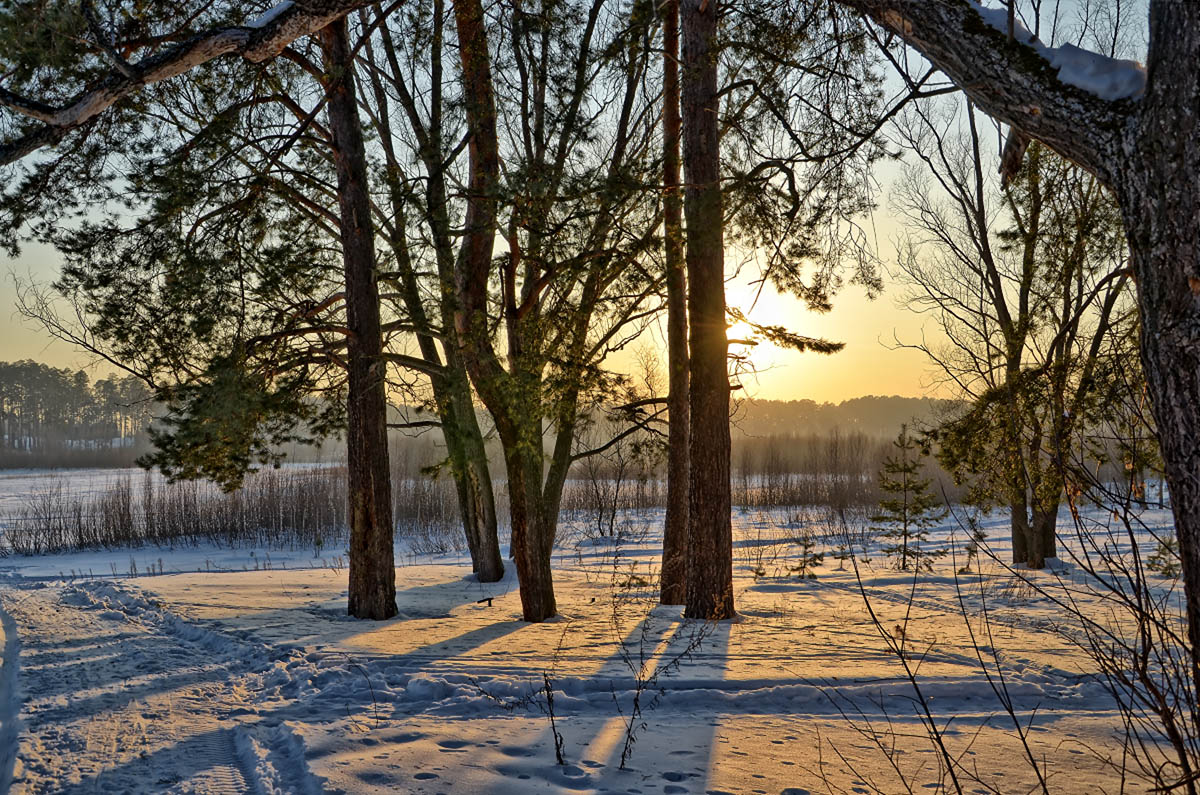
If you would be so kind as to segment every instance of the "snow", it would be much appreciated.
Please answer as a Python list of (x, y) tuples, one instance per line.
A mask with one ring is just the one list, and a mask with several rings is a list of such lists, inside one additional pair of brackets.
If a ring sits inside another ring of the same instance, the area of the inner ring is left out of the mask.
[(1135, 61), (1115, 59), (1082, 49), (1070, 44), (1065, 44), (1049, 50), (1051, 65), (1059, 69), (1059, 79), (1063, 82), (1080, 88), (1107, 100), (1114, 100), (1139, 97), (1144, 93), (1146, 82), (1146, 72), (1143, 66)]
[(3, 655), (0, 659), (0, 791), (6, 792), (10, 790), (14, 765), (16, 756), (20, 706), (18, 702), (17, 683), (17, 667), (14, 663), (20, 654), (19, 638), (15, 624), (6, 613), (0, 612), (0, 647)]
[[(538, 625), (523, 624), (513, 568), (500, 583), (478, 583), (464, 558), (412, 556), (401, 539), (397, 546), (398, 618), (362, 623), (345, 617), (346, 570), (302, 552), (257, 549), (252, 561), (287, 561), (287, 566), (249, 568), (250, 551), (210, 548), (128, 550), (6, 559), (0, 593), (4, 653), (0, 689), (0, 749), (16, 749), (13, 792), (505, 793), (616, 793), (903, 791), (880, 743), (917, 786), (940, 786), (938, 758), (925, 737), (902, 666), (869, 619), (863, 594), (894, 639), (902, 638), (952, 750), (970, 760), (992, 791), (1020, 792), (1036, 784), (997, 700), (979, 664), (958, 604), (988, 599), (991, 633), (984, 659), (1003, 668), (1016, 713), (1058, 792), (1100, 792), (1114, 774), (1102, 759), (1120, 759), (1120, 716), (1086, 655), (1060, 632), (1058, 609), (994, 563), (975, 566), (983, 573), (958, 577), (948, 557), (918, 577), (890, 569), (876, 553), (860, 563), (861, 586), (852, 568), (833, 559), (830, 545), (813, 581), (787, 573), (796, 560), (795, 534), (817, 521), (801, 511), (735, 510), (735, 589), (741, 620), (715, 624), (682, 620), (680, 608), (656, 606), (652, 587), (660, 549), (661, 512), (625, 514), (620, 538), (594, 538), (585, 519), (565, 522), (553, 560), (561, 619)], [(1072, 588), (1075, 601), (1092, 606), (1069, 559), (1025, 575), (1046, 586)], [(164, 574), (134, 576), (108, 563), (161, 557)], [(1007, 556), (1002, 514), (984, 519), (993, 554)], [(635, 703), (642, 709), (627, 765), (620, 764)], [(954, 545), (957, 532), (949, 523), (935, 531), (937, 544)], [(1145, 517), (1160, 526), (1170, 520), (1167, 512), (1149, 511)], [(206, 570), (201, 558), (226, 562), (225, 571)], [(553, 729), (544, 692), (547, 679), (553, 694)], [(556, 729), (566, 764), (555, 763)]]
[[(1017, 20), (1014, 20), (1014, 39), (1031, 47), (1057, 70), (1059, 80), (1109, 101), (1140, 98), (1144, 92), (1147, 78), (1146, 68), (1136, 61), (1109, 57), (1069, 44), (1051, 47), (1044, 44)], [(1008, 30), (1008, 9), (986, 7), (972, 0), (970, 1), (987, 24), (1007, 34)]]
[(256, 29), (265, 27), (294, 5), (293, 0), (281, 0), (283, 1), (270, 8), (250, 22), (245, 25), (245, 27)]

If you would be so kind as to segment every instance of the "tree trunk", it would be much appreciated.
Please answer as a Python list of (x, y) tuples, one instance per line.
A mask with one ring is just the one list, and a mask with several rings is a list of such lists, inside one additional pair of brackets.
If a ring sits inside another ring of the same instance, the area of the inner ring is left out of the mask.
[(1027, 526), (1026, 560), (1024, 561), (1029, 569), (1040, 570), (1045, 568), (1045, 559), (1046, 555), (1044, 543), (1045, 539), (1043, 534), (1045, 517), (1043, 513), (1035, 509)]
[(690, 415), (686, 264), (684, 260), (679, 155), (680, 121), (678, 66), (679, 34), (679, 0), (667, 0), (663, 7), (664, 42), (663, 72), (664, 206), (665, 260), (668, 320), (668, 363), (669, 381), (668, 418), (667, 500), (660, 584), (660, 603), (674, 605), (686, 602), (689, 474)]
[(1028, 560), (1028, 541), (1030, 530), (1028, 515), (1028, 508), (1024, 488), (1021, 488), (1019, 496), (1014, 492), (1010, 499), (1010, 529), (1012, 545), (1012, 564), (1025, 564)]
[(718, 12), (718, 0), (685, 0), (681, 3), (683, 155), (686, 184), (684, 207), (687, 227), (686, 253), (690, 328), (690, 458), (691, 462), (688, 527), (689, 558), (685, 616), (692, 618), (719, 620), (733, 617), (729, 404), (724, 284), (722, 195), (719, 179), (720, 153), (719, 149), (716, 39)]
[(473, 571), (480, 582), (497, 582), (503, 577), (504, 569), (499, 546), (494, 495), (485, 445), (472, 402), (468, 377), (456, 352), (448, 349), (443, 376), (435, 388), (442, 428), (458, 499), (461, 519), (471, 557)]
[(461, 407), (442, 413), (443, 434), (447, 447), (449, 461), (455, 483), (461, 519), (471, 558), (473, 571), (480, 582), (497, 582), (503, 577), (504, 569), (499, 547), (494, 499), (486, 451), (473, 409), (468, 419)]
[(505, 455), (509, 486), (512, 555), (517, 568), (524, 621), (541, 622), (557, 613), (551, 566), (551, 551), (553, 543), (554, 528), (544, 510), (541, 492), (542, 467), (540, 420), (538, 416), (535, 422), (522, 422), (519, 428), (502, 429)]
[(1138, 294), (1141, 323), (1141, 354), (1175, 519), (1186, 594), (1194, 682), (1200, 691), (1200, 428), (1200, 69), (1200, 4), (1157, 1), (1151, 4), (1149, 80), (1134, 129), (1127, 135), (1127, 162), (1120, 168), (1116, 188), (1128, 236)]
[(325, 85), (328, 96), (328, 112), (338, 184), (339, 219), (345, 274), (347, 321), (351, 334), (348, 341), (347, 463), (349, 484), (349, 518), (350, 530), (348, 614), (359, 618), (386, 619), (396, 615), (392, 512), (387, 432), (386, 370), (383, 353), (373, 233), (369, 201), (365, 150), (354, 92), (352, 62), (344, 18), (321, 29), (320, 40), (325, 61)]
[(1045, 558), (1057, 558), (1057, 527), (1058, 511), (1060, 502), (1057, 498), (1050, 504), (1034, 510), (1031, 526), (1031, 535), (1037, 539), (1037, 547), (1041, 556), (1040, 565), (1034, 565), (1036, 561), (1031, 559), (1030, 568), (1040, 569), (1045, 567)]

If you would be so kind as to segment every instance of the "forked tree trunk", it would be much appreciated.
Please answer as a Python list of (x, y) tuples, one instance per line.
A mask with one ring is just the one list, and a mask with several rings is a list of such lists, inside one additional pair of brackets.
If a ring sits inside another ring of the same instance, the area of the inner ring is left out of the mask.
[[(517, 567), (524, 620), (537, 623), (556, 614), (550, 565), (550, 548), (553, 543), (553, 526), (543, 510), (541, 495), (543, 473), (541, 396), (534, 388), (505, 372), (490, 344), (488, 279), (491, 271), (496, 225), (496, 206), (500, 176), (496, 111), (485, 17), (480, 0), (460, 0), (453, 4), (462, 73), (465, 113), (469, 131), (470, 177), (462, 243), (455, 269), (455, 335), (473, 382), (496, 421), (504, 448), (510, 496), (510, 513), (513, 556)], [(510, 351), (520, 351), (522, 341), (510, 332)]]
[(668, 364), (669, 382), (668, 417), (667, 500), (660, 585), (660, 604), (685, 604), (687, 589), (687, 563), (690, 415), (686, 264), (684, 260), (679, 155), (680, 125), (678, 62), (679, 46), (679, 0), (667, 0), (663, 6), (663, 41), (664, 237), (668, 321)]
[(470, 396), (470, 387), (457, 355), (451, 351), (438, 398), (443, 434), (456, 488), (461, 520), (466, 537), (475, 575), (480, 582), (497, 582), (503, 577), (504, 567), (499, 546), (495, 504), (486, 450)]
[(384, 619), (396, 616), (393, 528), (387, 436), (387, 408), (378, 287), (368, 189), (365, 149), (355, 99), (352, 62), (344, 18), (321, 29), (320, 40), (325, 62), (325, 85), (328, 96), (328, 113), (338, 185), (339, 219), (345, 274), (347, 323), (351, 334), (348, 341), (347, 463), (349, 486), (349, 517), (350, 530), (348, 614), (358, 618)]
[(686, 617), (717, 620), (733, 618), (729, 402), (725, 313), (722, 198), (719, 176), (717, 41), (718, 0), (685, 0), (681, 3), (683, 158), (686, 185), (684, 206), (687, 228), (686, 252), (690, 333), (690, 479)]
[(512, 554), (518, 573), (523, 619), (529, 622), (540, 622), (555, 615), (557, 611), (551, 567), (551, 552), (553, 544), (554, 524), (543, 510), (542, 483), (543, 456), (540, 451), (541, 438), (540, 429), (541, 421), (538, 415), (536, 422), (522, 423), (522, 427), (500, 430), (503, 435), (518, 434), (519, 438), (503, 439), (509, 490)]

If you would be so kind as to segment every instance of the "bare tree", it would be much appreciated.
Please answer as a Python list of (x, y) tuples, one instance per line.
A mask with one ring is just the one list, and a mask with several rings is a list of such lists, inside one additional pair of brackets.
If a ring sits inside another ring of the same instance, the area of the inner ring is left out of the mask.
[(939, 426), (939, 458), (957, 477), (974, 482), (973, 495), (983, 505), (1005, 504), (1010, 510), (1014, 562), (1042, 568), (1047, 557), (1056, 557), (1055, 532), (1064, 483), (1052, 459), (1083, 430), (1097, 387), (1095, 376), (1102, 342), (1131, 310), (1123, 239), (1115, 207), (1094, 178), (1034, 143), (1025, 168), (1002, 189), (988, 176), (997, 157), (989, 154), (977, 126), (974, 111), (970, 106), (942, 121), (934, 108), (916, 107), (896, 125), (902, 143), (921, 161), (907, 169), (892, 199), (909, 232), (900, 253), (899, 275), (909, 285), (908, 306), (931, 316), (944, 333), (942, 341), (916, 343), (965, 403)]
[(1200, 135), (1200, 71), (1194, 68), (1200, 47), (1200, 4), (1171, 0), (1149, 0), (1149, 46), (1145, 72), (1100, 55), (1083, 53), (1094, 74), (1120, 78), (1115, 85), (1097, 86), (1072, 65), (1079, 52), (1046, 47), (1025, 34), (1009, 37), (1007, 12), (949, 0), (842, 0), (912, 46), (950, 77), (983, 111), (1040, 141), (1097, 176), (1117, 196), (1130, 248), (1141, 323), (1141, 356), (1171, 494), (1187, 598), (1193, 679), (1200, 685), (1200, 449), (1195, 440), (1200, 437)]

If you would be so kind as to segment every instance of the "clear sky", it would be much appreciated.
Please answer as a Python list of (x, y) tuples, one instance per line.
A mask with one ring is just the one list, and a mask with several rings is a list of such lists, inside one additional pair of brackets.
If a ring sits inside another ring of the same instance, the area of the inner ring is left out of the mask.
[(53, 339), (38, 325), (21, 317), (17, 310), (17, 281), (24, 283), (32, 281), (49, 284), (58, 274), (59, 260), (54, 250), (44, 246), (26, 245), (17, 259), (9, 259), (0, 254), (0, 361), (31, 359), (58, 367), (75, 367), (87, 365), (90, 360), (86, 355), (70, 346)]
[[(779, 295), (769, 288), (763, 291), (752, 311), (747, 304), (754, 296), (750, 288), (731, 283), (726, 294), (729, 305), (745, 307), (751, 320), (761, 323), (781, 325), (797, 333), (844, 343), (846, 348), (835, 354), (801, 353), (764, 344), (757, 345), (750, 354), (759, 375), (743, 379), (750, 397), (780, 400), (809, 399), (819, 402), (836, 402), (868, 394), (885, 395), (923, 396), (932, 394), (929, 364), (921, 353), (896, 347), (896, 338), (907, 343), (920, 340), (923, 318), (896, 303), (902, 289), (888, 281), (884, 293), (871, 301), (860, 286), (848, 285), (834, 298), (832, 311), (825, 314), (813, 313), (794, 297)], [(730, 337), (739, 336), (735, 327)]]

